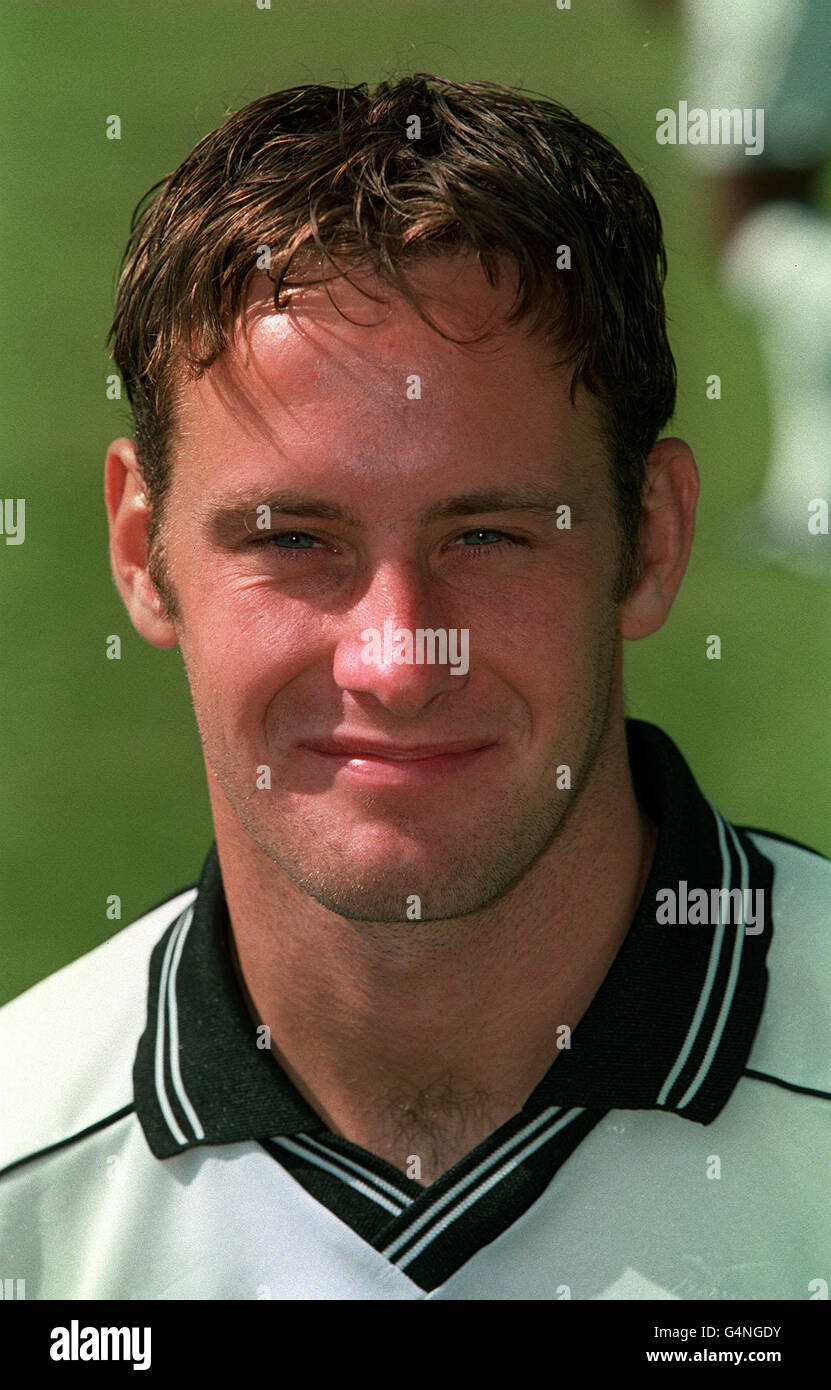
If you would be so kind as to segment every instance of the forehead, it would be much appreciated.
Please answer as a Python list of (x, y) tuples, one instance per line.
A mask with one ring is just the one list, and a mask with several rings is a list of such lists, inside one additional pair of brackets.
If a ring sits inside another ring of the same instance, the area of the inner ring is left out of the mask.
[(555, 367), (556, 347), (523, 324), (507, 324), (515, 284), (509, 270), (492, 287), (472, 256), (438, 257), (406, 272), (421, 307), (448, 338), (442, 337), (403, 296), (368, 272), (349, 271), (353, 284), (341, 277), (293, 290), (286, 309), (274, 310), (272, 282), (263, 274), (254, 279), (246, 308), (245, 333), (239, 325), (231, 347), (200, 379), (181, 388), (177, 413), (179, 444), (216, 447), (233, 439), (254, 451), (271, 450), (297, 458), (320, 447), (332, 465), (343, 461), (339, 451), (347, 452), (353, 467), (362, 457), (377, 462), (379, 452), (406, 472), (408, 458), (440, 462), (451, 451), (504, 458), (515, 450), (559, 456), (598, 454), (603, 450), (601, 423), (592, 398), (580, 390), (573, 405), (569, 398), (569, 370)]

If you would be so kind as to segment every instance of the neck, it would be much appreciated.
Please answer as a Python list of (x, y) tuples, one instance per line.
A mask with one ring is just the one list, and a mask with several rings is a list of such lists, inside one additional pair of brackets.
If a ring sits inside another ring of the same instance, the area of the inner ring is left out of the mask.
[(604, 749), (555, 839), (511, 891), (483, 909), (457, 919), (423, 923), (379, 924), (347, 921), (310, 898), (246, 834), (220, 792), (212, 786), (218, 853), (232, 926), (233, 952), (240, 985), (254, 1019), (269, 1026), (274, 1054), (299, 1091), (331, 1129), (427, 1184), (432, 1181), (519, 1110), (557, 1057), (567, 1028), (574, 1030), (600, 986), (628, 930), (652, 863), (658, 831), (637, 804), (628, 764), (622, 720), (613, 746)]

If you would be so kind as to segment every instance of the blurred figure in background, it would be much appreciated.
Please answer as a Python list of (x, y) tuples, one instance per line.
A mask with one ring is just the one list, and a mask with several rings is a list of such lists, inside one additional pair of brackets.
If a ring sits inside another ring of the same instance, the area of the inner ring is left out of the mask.
[(808, 525), (817, 499), (831, 500), (831, 221), (818, 204), (819, 177), (831, 153), (831, 0), (681, 0), (682, 47), (679, 95), (692, 108), (764, 111), (764, 141), (759, 153), (747, 153), (743, 144), (686, 144), (687, 153), (711, 184), (724, 289), (732, 303), (750, 314), (758, 325), (766, 371), (771, 425), (771, 449), (760, 497), (742, 514), (741, 538), (758, 556), (800, 570), (829, 571), (831, 539)]

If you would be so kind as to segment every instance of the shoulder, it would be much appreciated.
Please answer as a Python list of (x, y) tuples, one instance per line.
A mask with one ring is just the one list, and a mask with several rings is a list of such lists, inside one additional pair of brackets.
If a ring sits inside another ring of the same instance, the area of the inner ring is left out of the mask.
[(786, 927), (789, 940), (793, 941), (804, 931), (831, 933), (831, 860), (810, 847), (772, 832), (751, 827), (738, 826), (740, 833), (750, 838), (756, 848), (770, 863), (773, 869), (773, 889), (774, 933), (777, 926)]
[(196, 897), (195, 886), (181, 890), (87, 954), (54, 973), (0, 1009), (0, 1091), (4, 1098), (4, 1118), (0, 1140), (0, 1174), (12, 1165), (101, 1124), (133, 1104), (132, 1070), (136, 1047), (146, 1021), (147, 984), (151, 951), (166, 929)]
[(772, 906), (773, 934), (767, 957), (769, 984), (762, 1017), (747, 1063), (748, 1073), (773, 1084), (831, 1098), (831, 860), (810, 848), (767, 831), (739, 827), (773, 867)]

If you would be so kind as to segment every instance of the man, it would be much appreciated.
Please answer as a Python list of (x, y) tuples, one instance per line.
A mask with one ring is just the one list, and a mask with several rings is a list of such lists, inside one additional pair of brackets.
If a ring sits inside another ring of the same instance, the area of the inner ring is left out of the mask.
[(249, 104), (196, 147), (135, 222), (117, 295), (113, 349), (135, 412), (136, 438), (112, 443), (105, 468), (113, 573), (135, 628), (157, 648), (181, 648), (203, 744), (216, 839), (198, 881), (0, 1013), (11, 1100), (2, 1185), (8, 1261), (32, 1297), (372, 1299), (810, 1298), (829, 1276), (829, 1221), (821, 1169), (828, 1156), (827, 952), (828, 862), (809, 850), (731, 826), (700, 793), (679, 751), (656, 727), (623, 719), (621, 642), (654, 633), (667, 618), (690, 554), (698, 480), (689, 446), (658, 435), (673, 411), (675, 373), (664, 325), (661, 222), (647, 187), (608, 142), (561, 107), (502, 88), (415, 76), (376, 90), (307, 86)]
[(831, 223), (820, 198), (821, 179), (831, 153), (831, 84), (827, 81), (831, 54), (831, 7), (823, 0), (767, 0), (764, 5), (706, 0), (685, 0), (680, 10), (684, 43), (681, 85), (690, 109), (746, 111), (764, 124), (764, 136), (749, 158), (741, 144), (729, 142), (688, 143), (683, 152), (708, 179), (717, 215), (718, 265), (724, 288), (734, 303), (753, 318), (760, 333), (771, 422), (771, 447), (761, 494), (730, 526), (731, 546), (737, 533), (759, 557), (808, 574), (827, 574), (831, 560), (828, 536), (809, 523), (831, 492)]

